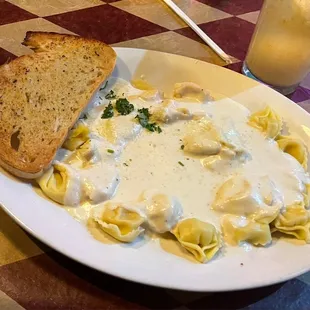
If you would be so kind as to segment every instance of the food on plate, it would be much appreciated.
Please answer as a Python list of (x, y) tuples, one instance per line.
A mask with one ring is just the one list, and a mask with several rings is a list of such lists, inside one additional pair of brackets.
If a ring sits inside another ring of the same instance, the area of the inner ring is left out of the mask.
[(237, 245), (241, 242), (246, 241), (252, 244), (257, 246), (259, 245), (264, 246), (268, 244), (272, 241), (270, 228), (268, 224), (264, 223), (257, 222), (243, 216), (227, 215), (224, 215), (221, 221), (221, 226), (225, 240), (232, 245)]
[(222, 145), (221, 143), (221, 139), (220, 135), (218, 131), (212, 123), (211, 119), (206, 117), (198, 120), (194, 120), (188, 123), (188, 134), (185, 135), (182, 140), (184, 146), (183, 150), (194, 155), (213, 155), (218, 154), (221, 150)]
[(102, 205), (95, 207), (92, 211), (91, 217), (97, 222), (102, 230), (121, 242), (131, 242), (135, 240), (138, 236), (144, 232), (144, 230), (141, 226), (145, 220), (141, 213), (133, 208), (122, 203), (111, 202), (107, 202)]
[[(82, 223), (94, 223), (102, 236), (108, 235), (121, 242), (131, 243), (137, 239), (164, 238), (167, 234), (179, 249), (186, 250), (202, 263), (209, 262), (222, 247), (221, 232), (227, 244), (234, 245), (245, 243), (263, 247), (272, 243), (272, 233), (276, 232), (309, 242), (310, 225), (309, 208), (310, 179), (307, 169), (308, 152), (304, 143), (299, 137), (282, 135), (283, 119), (269, 106), (254, 113), (242, 105), (228, 98), (212, 102), (209, 92), (193, 82), (175, 83), (172, 98), (142, 80), (131, 83), (113, 76), (99, 87), (114, 67), (115, 55), (112, 49), (100, 42), (64, 35), (34, 33), (27, 36), (26, 43), (40, 51), (19, 61), (24, 65), (30, 63), (28, 72), (12, 84), (16, 84), (18, 91), (25, 91), (27, 97), (11, 105), (18, 117), (31, 117), (32, 122), (19, 122), (23, 127), (16, 127), (11, 116), (1, 119), (0, 123), (15, 126), (8, 137), (15, 154), (12, 159), (21, 162), (25, 158), (25, 166), (11, 166), (35, 179), (46, 196), (62, 205)], [(46, 75), (32, 72), (34, 60), (43, 59), (47, 66)], [(28, 79), (38, 75), (42, 77), (32, 90)], [(13, 98), (12, 92), (5, 90), (4, 106), (9, 107), (8, 98)], [(54, 72), (56, 60), (66, 74)], [(31, 159), (40, 150), (39, 162)], [(3, 162), (8, 154), (1, 151), (0, 158)], [(66, 93), (69, 84), (73, 89), (70, 96)], [(87, 105), (96, 88), (100, 89)], [(36, 139), (44, 136), (44, 141), (40, 144)], [(32, 91), (38, 91), (41, 97), (34, 96)], [(57, 84), (45, 84), (50, 79)], [(14, 62), (7, 68), (15, 68)]]
[(133, 121), (132, 118), (126, 117), (112, 117), (114, 118), (104, 119), (101, 118), (95, 121), (91, 128), (94, 132), (106, 139), (109, 143), (123, 145), (134, 138), (138, 135), (142, 128), (138, 123)]
[(299, 139), (295, 137), (287, 136), (279, 136), (276, 141), (277, 141), (279, 148), (284, 152), (289, 154), (298, 160), (299, 163), (306, 169), (307, 169), (307, 163), (308, 159), (307, 150), (305, 144)]
[(188, 251), (192, 253), (199, 262), (203, 263), (210, 260), (219, 250), (221, 246), (221, 242), (220, 235), (212, 224), (205, 222), (199, 220), (195, 218), (190, 218), (180, 221), (178, 224), (172, 231), (172, 232), (183, 247)]
[(280, 133), (282, 128), (282, 120), (280, 116), (268, 106), (262, 110), (259, 111), (252, 114), (249, 119), (249, 124), (264, 133), (267, 138), (275, 139)]
[(232, 177), (222, 184), (216, 193), (214, 201), (212, 205), (212, 209), (220, 212), (246, 216), (253, 215), (258, 216), (262, 213), (265, 218), (268, 213), (273, 218), (273, 214), (278, 212), (283, 206), (283, 199), (278, 190), (268, 176), (261, 177), (257, 180), (257, 184), (250, 183), (244, 176), (237, 175)]
[[(305, 221), (295, 227), (286, 225), (285, 219), (291, 215), (290, 205), (298, 205), (305, 209), (309, 204), (310, 177), (305, 170), (307, 151), (303, 144), (281, 135), (282, 119), (268, 107), (253, 114), (243, 106), (229, 99), (212, 102), (187, 101), (183, 98), (165, 98), (161, 92), (153, 88), (149, 90), (137, 89), (124, 80), (110, 78), (112, 88), (108, 82), (100, 92), (99, 98), (85, 113), (70, 132), (67, 141), (57, 153), (55, 164), (60, 164), (69, 171), (66, 175), (67, 185), (62, 187), (62, 199), (57, 199), (61, 203), (82, 210), (85, 202), (91, 205), (90, 217), (99, 223), (102, 230), (122, 242), (132, 242), (139, 236), (143, 237), (142, 230), (152, 231), (159, 239), (162, 233), (172, 232), (181, 244), (201, 262), (208, 262), (221, 247), (220, 231), (228, 244), (235, 245), (246, 242), (256, 246), (266, 246), (272, 242), (272, 232), (290, 233), (298, 238), (309, 240), (305, 233), (308, 227)], [(133, 213), (136, 220), (127, 235), (121, 232), (122, 225), (114, 220)], [(208, 220), (208, 214), (213, 214), (219, 221)], [(77, 193), (73, 196), (71, 184), (75, 184)], [(197, 204), (200, 210), (199, 217), (195, 212)]]
[(72, 173), (69, 168), (64, 165), (60, 163), (56, 163), (46, 171), (42, 176), (37, 179), (37, 182), (41, 188), (44, 194), (53, 200), (61, 204), (65, 205), (69, 202), (67, 198), (69, 196), (71, 197), (72, 205), (77, 205), (80, 201), (80, 194), (81, 192), (79, 179), (74, 177)]
[(179, 120), (188, 120), (193, 118), (193, 116), (189, 111), (187, 108), (182, 108), (178, 107), (175, 101), (171, 99), (166, 99), (156, 106), (153, 106), (151, 110), (151, 121), (155, 122), (166, 123), (172, 123)]
[(116, 55), (113, 49), (102, 42), (70, 35), (39, 32), (28, 32), (23, 44), (33, 49), (35, 53), (20, 57), (0, 67), (0, 116), (0, 163), (3, 168), (16, 175), (25, 178), (33, 179), (42, 175), (44, 171), (48, 169), (58, 150), (65, 140), (69, 130), (73, 126), (101, 83), (108, 77), (113, 70), (116, 60)]
[(235, 136), (232, 140), (230, 136), (233, 131), (232, 129), (229, 134), (223, 133), (220, 128), (217, 128), (210, 117), (206, 115), (199, 115), (201, 116), (189, 122), (186, 129), (186, 134), (182, 139), (184, 152), (189, 155), (198, 156), (202, 157), (201, 162), (204, 167), (211, 170), (217, 170), (219, 166), (229, 165), (232, 160), (237, 160), (240, 162), (246, 161), (247, 154), (244, 148), (240, 144), (239, 138), (233, 133)]
[(162, 233), (170, 231), (179, 221), (182, 217), (183, 213), (182, 207), (179, 201), (174, 197), (170, 197), (163, 193), (159, 192), (155, 190), (145, 190), (142, 194), (140, 199), (145, 211), (146, 216), (148, 225), (151, 230), (158, 233)]
[(290, 235), (300, 240), (303, 240), (310, 244), (310, 211), (305, 209), (302, 205), (293, 205), (288, 207), (284, 212), (279, 214), (278, 216), (272, 224), (272, 232), (278, 231), (284, 234)]
[(209, 93), (210, 92), (205, 91), (202, 87), (192, 82), (183, 82), (181, 83), (177, 83), (175, 84), (173, 94), (174, 98), (180, 98), (195, 99), (202, 102), (211, 100), (212, 99)]
[(70, 130), (66, 140), (65, 141), (63, 145), (64, 148), (70, 150), (70, 151), (74, 151), (75, 150), (86, 142), (89, 138), (89, 129), (84, 124), (80, 123), (74, 129)]

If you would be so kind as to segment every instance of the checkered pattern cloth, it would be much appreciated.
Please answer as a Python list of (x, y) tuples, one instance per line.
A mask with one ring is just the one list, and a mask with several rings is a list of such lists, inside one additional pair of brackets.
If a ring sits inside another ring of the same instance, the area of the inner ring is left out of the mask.
[[(287, 309), (306, 310), (310, 309), (310, 273), (298, 278), (281, 284), (259, 289), (236, 292), (211, 294), (182, 292), (150, 287), (121, 280), (95, 271), (71, 260), (48, 248), (27, 234), (0, 209), (0, 310), (31, 309), (172, 309), (248, 309), (254, 310), (267, 309)], [(191, 29), (159, 0), (0, 0), (0, 64), (21, 55), (31, 53), (27, 47), (20, 45), (27, 31), (49, 31), (75, 34), (104, 41), (113, 46), (144, 48), (189, 56), (222, 66), (226, 65)], [(239, 72), (247, 50), (263, 0), (175, 0), (176, 4), (183, 10), (217, 43), (228, 53), (234, 57), (234, 63), (227, 67)], [(290, 98), (310, 112), (310, 77), (308, 77)]]

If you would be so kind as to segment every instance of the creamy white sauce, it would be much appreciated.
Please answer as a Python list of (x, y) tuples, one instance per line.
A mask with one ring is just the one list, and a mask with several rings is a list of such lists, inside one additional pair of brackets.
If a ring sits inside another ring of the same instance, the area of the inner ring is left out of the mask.
[(159, 233), (163, 233), (171, 231), (173, 227), (177, 224), (182, 217), (183, 211), (181, 203), (174, 197), (170, 197), (170, 194), (165, 194), (156, 190), (145, 190), (141, 196), (141, 202), (142, 210), (144, 210), (145, 216), (147, 218), (148, 228), (155, 232)]
[[(97, 144), (93, 152), (96, 158), (94, 165), (89, 169), (77, 170), (83, 183), (84, 193), (93, 204), (109, 199), (117, 201), (137, 201), (143, 191), (156, 189), (160, 192), (167, 193), (172, 197), (176, 197), (183, 207), (184, 217), (195, 217), (214, 224), (219, 230), (220, 226), (219, 219), (222, 214), (210, 209), (217, 191), (222, 184), (233, 176), (242, 175), (255, 187), (262, 179), (268, 176), (283, 197), (284, 206), (303, 200), (302, 193), (305, 189), (305, 183), (309, 183), (308, 175), (294, 157), (283, 153), (278, 147), (275, 141), (266, 139), (259, 131), (247, 125), (250, 110), (230, 99), (225, 99), (214, 102), (202, 103), (190, 101), (180, 98), (172, 104), (173, 111), (166, 110), (168, 117), (167, 124), (160, 124), (162, 133), (150, 132), (140, 126), (134, 119), (136, 111), (126, 116), (118, 116), (108, 120), (101, 119), (101, 115), (109, 100), (100, 99), (87, 109), (88, 118), (84, 122), (91, 130)], [(246, 158), (232, 157), (222, 155), (214, 160), (211, 169), (208, 163), (204, 162), (207, 156), (191, 156), (180, 148), (183, 144), (182, 139), (187, 135), (187, 124), (191, 119), (208, 115), (226, 141), (234, 145), (235, 152), (243, 152)], [(136, 108), (147, 107), (152, 111), (158, 107), (164, 99), (158, 91), (142, 91), (134, 88), (129, 83), (122, 80), (111, 80), (112, 87), (116, 94), (127, 98)], [(108, 136), (102, 132), (102, 126), (110, 120), (114, 124), (113, 137)], [(176, 108), (187, 108), (190, 115), (184, 118), (175, 116)], [(74, 210), (75, 216), (80, 220), (85, 221), (89, 212), (81, 212)], [(107, 88), (101, 95), (102, 98), (111, 89)], [(106, 149), (114, 149), (114, 154), (108, 154)], [(59, 151), (58, 160), (66, 157)], [(74, 209), (84, 209), (82, 205)], [(85, 187), (90, 189), (85, 192)]]

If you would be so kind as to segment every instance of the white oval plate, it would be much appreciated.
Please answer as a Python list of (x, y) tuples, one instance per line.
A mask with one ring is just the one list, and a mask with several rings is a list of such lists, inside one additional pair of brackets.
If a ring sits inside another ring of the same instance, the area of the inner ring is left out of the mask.
[[(5, 173), (0, 173), (0, 201), (7, 213), (29, 232), (39, 239), (58, 251), (77, 261), (103, 272), (126, 279), (152, 285), (175, 289), (182, 289), (192, 291), (221, 291), (251, 288), (272, 284), (286, 280), (302, 274), (310, 269), (310, 245), (300, 246), (279, 240), (267, 248), (255, 248), (251, 251), (238, 247), (227, 247), (223, 254), (207, 264), (195, 264), (181, 258), (165, 252), (154, 242), (149, 242), (138, 248), (134, 248), (127, 245), (107, 245), (99, 242), (92, 238), (85, 227), (71, 217), (66, 211), (36, 194), (30, 184), (24, 183), (9, 176)], [(129, 80), (136, 76), (143, 74), (150, 83), (164, 90), (170, 90), (175, 82), (188, 81), (193, 81), (210, 90), (216, 98), (223, 97), (231, 97), (255, 110), (265, 103), (269, 104), (284, 117), (290, 129), (298, 133), (309, 145), (310, 125), (310, 116), (303, 110), (291, 101), (272, 90), (230, 70), (189, 58), (157, 52), (133, 49), (117, 48), (118, 60), (116, 68), (113, 75)]]

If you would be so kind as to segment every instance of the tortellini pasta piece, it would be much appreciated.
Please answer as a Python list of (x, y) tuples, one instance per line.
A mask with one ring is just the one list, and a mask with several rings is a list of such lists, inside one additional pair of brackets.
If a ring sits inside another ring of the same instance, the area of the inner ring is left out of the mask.
[(263, 208), (249, 217), (249, 219), (253, 220), (258, 223), (265, 224), (270, 224), (278, 215), (280, 213), (280, 209), (278, 205), (274, 205), (276, 206), (270, 206), (267, 208)]
[(304, 199), (303, 203), (304, 201), (304, 205), (307, 209), (310, 205), (310, 184), (305, 184), (305, 190), (303, 194)]
[(144, 90), (146, 91), (151, 90), (155, 90), (155, 88), (145, 80), (141, 79), (134, 79), (136, 80), (132, 80), (131, 83), (132, 86), (140, 90)]
[(138, 236), (144, 232), (144, 230), (141, 226), (145, 220), (143, 216), (139, 211), (129, 207), (121, 203), (113, 202), (106, 202), (101, 206), (95, 207), (92, 211), (92, 217), (99, 225), (102, 230), (114, 238), (122, 242), (126, 242), (126, 243), (134, 241)]
[(152, 90), (147, 90), (141, 93), (139, 96), (141, 99), (147, 102), (149, 101), (152, 102), (157, 101), (157, 102), (161, 100), (161, 95), (159, 91), (155, 89), (150, 89)]
[(64, 162), (71, 165), (73, 167), (79, 169), (84, 169), (89, 167), (97, 161), (96, 158), (94, 161), (96, 150), (93, 145), (91, 140), (89, 139), (75, 151), (66, 158)]
[(229, 133), (223, 134), (221, 130), (215, 126), (215, 125), (209, 117), (205, 115), (205, 116), (195, 119), (188, 123), (187, 128), (187, 132), (185, 136), (182, 140), (184, 145), (183, 149), (186, 153), (197, 156), (209, 156), (201, 159), (203, 166), (212, 170), (217, 167), (219, 162), (230, 161), (237, 158), (239, 162), (245, 161), (247, 154), (242, 146), (238, 135), (233, 129)]
[(224, 215), (221, 220), (222, 231), (227, 242), (232, 245), (237, 245), (241, 242), (245, 241), (257, 246), (259, 245), (264, 246), (270, 243), (272, 240), (270, 228), (268, 224), (256, 222), (257, 221), (250, 220), (243, 216)]
[(188, 120), (193, 118), (193, 116), (187, 108), (178, 107), (173, 100), (167, 99), (157, 106), (152, 107), (151, 112), (151, 117), (149, 121), (159, 123), (157, 122), (166, 123), (170, 123), (174, 122), (178, 120)]
[(89, 132), (90, 134), (89, 128), (85, 125), (81, 123), (79, 123), (76, 128), (72, 129), (69, 133), (67, 138), (63, 145), (63, 147), (71, 151), (74, 151), (89, 139)]
[(282, 129), (283, 123), (281, 117), (273, 110), (268, 106), (267, 107), (260, 111), (256, 112), (251, 115), (249, 119), (248, 124), (253, 127), (264, 133), (267, 138), (275, 139), (280, 133)]
[(177, 83), (174, 85), (174, 89), (173, 94), (174, 98), (181, 98), (194, 99), (198, 101), (203, 102), (207, 100), (211, 100), (211, 95), (198, 85), (192, 82), (183, 82), (181, 83)]
[(140, 199), (144, 207), (148, 225), (150, 229), (154, 231), (159, 233), (163, 233), (171, 230), (178, 222), (182, 216), (183, 212), (182, 206), (179, 201), (175, 198), (167, 195), (156, 190), (148, 190), (144, 191)]
[(101, 155), (99, 149), (95, 140), (91, 139), (90, 139), (82, 145), (77, 151), (77, 155), (78, 159), (82, 161), (83, 165), (83, 169), (93, 164), (99, 163), (101, 159)]
[[(230, 166), (235, 165), (246, 162), (248, 158), (250, 158), (249, 154), (242, 150), (235, 149), (231, 149), (225, 146), (223, 146), (219, 154), (206, 157), (201, 160), (202, 165), (206, 168), (212, 171), (219, 171), (230, 165)], [(237, 161), (232, 161), (235, 160)]]
[(100, 162), (106, 162), (111, 159), (115, 159), (121, 153), (121, 148), (110, 144), (105, 141), (101, 141), (94, 138), (90, 138), (74, 152), (66, 158), (65, 162), (79, 169), (90, 169), (93, 165), (100, 164)]
[(221, 143), (217, 141), (208, 139), (207, 137), (191, 135), (187, 136), (183, 138), (184, 151), (190, 153), (194, 155), (214, 155), (218, 154), (221, 150)]
[(140, 132), (142, 127), (138, 123), (133, 120), (132, 116), (119, 116), (108, 119), (99, 119), (94, 125), (93, 130), (106, 139), (109, 143), (121, 145), (128, 141), (134, 139)]
[(280, 149), (284, 152), (289, 154), (295, 158), (304, 168), (306, 171), (307, 167), (307, 163), (308, 159), (307, 150), (304, 144), (300, 139), (291, 137), (289, 136), (281, 136), (277, 139), (277, 143)]
[(98, 133), (102, 136), (109, 142), (113, 144), (116, 143), (117, 139), (117, 135), (115, 122), (114, 118), (112, 119), (113, 118), (105, 120), (105, 119), (100, 120), (100, 122), (99, 126), (96, 127)]
[(69, 171), (68, 167), (62, 164), (56, 164), (48, 169), (41, 177), (36, 180), (42, 190), (46, 196), (59, 203), (65, 205), (77, 205), (80, 201), (80, 186), (79, 179), (74, 177)]
[(211, 120), (205, 117), (198, 120), (193, 120), (188, 124), (187, 129), (187, 135), (182, 139), (184, 147), (183, 150), (194, 155), (214, 155), (218, 154), (221, 150), (222, 145), (221, 144), (221, 138), (219, 133), (217, 129), (211, 121)]
[(179, 222), (177, 226), (172, 230), (172, 232), (183, 247), (188, 251), (193, 254), (198, 261), (202, 263), (208, 261), (220, 250), (221, 244), (220, 236), (213, 225), (209, 223), (201, 221), (195, 218), (190, 218)]
[(216, 193), (215, 199), (211, 207), (217, 211), (245, 216), (252, 215), (256, 215), (262, 218), (269, 217), (274, 218), (275, 214), (283, 207), (283, 198), (271, 180), (267, 176), (259, 178), (254, 184), (250, 183), (245, 177), (237, 175), (229, 179), (220, 186)]
[(95, 204), (97, 204), (112, 198), (120, 182), (120, 178), (118, 170), (115, 166), (111, 165), (107, 161), (103, 161), (95, 166), (94, 166), (84, 170), (80, 172), (82, 182), (83, 194), (84, 198)]
[(294, 205), (292, 206), (288, 206), (286, 210), (277, 217), (273, 223), (273, 227), (272, 231), (278, 231), (285, 234), (291, 235), (297, 238), (297, 239), (307, 241), (305, 242), (310, 243), (310, 212), (299, 205)]

